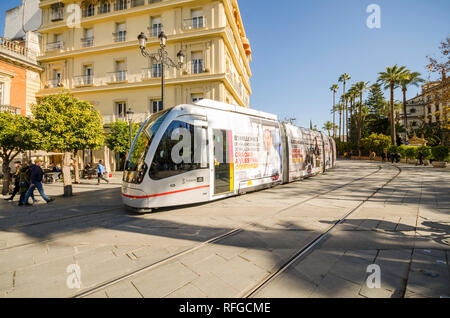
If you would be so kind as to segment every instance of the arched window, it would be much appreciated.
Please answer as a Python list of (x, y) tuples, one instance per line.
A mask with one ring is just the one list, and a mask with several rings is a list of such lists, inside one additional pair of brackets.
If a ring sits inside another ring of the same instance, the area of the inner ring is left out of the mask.
[(103, 0), (105, 1), (101, 1), (100, 5), (98, 9), (98, 13), (100, 14), (109, 13), (110, 11), (110, 3), (111, 2)]

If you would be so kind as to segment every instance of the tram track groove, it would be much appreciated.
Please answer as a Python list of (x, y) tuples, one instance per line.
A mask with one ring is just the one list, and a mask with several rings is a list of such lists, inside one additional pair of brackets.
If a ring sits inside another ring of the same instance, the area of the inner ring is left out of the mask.
[(391, 165), (399, 170), (397, 173), (368, 197), (362, 201), (355, 207), (348, 212), (342, 217), (334, 224), (329, 227), (325, 232), (323, 232), (311, 241), (305, 246), (300, 249), (278, 268), (275, 272), (271, 273), (255, 285), (249, 289), (245, 291), (238, 296), (240, 298), (250, 298), (252, 297), (267, 286), (295, 263), (303, 257), (310, 251), (313, 249), (324, 239), (338, 226), (342, 224), (347, 218), (356, 212), (366, 203), (372, 199), (375, 195), (398, 177), (402, 173), (402, 169), (395, 165)]
[[(121, 275), (115, 278), (105, 282), (103, 282), (80, 293), (71, 296), (71, 298), (82, 298), (93, 294), (139, 274), (165, 264), (187, 254), (188, 254), (208, 245), (219, 242), (227, 238), (237, 234), (243, 231), (247, 228), (256, 225), (259, 221), (272, 218), (279, 214), (292, 208), (310, 201), (316, 199), (321, 196), (326, 195), (332, 192), (343, 188), (353, 183), (357, 182), (374, 175), (383, 170), (382, 166), (380, 164), (376, 170), (362, 177), (356, 178), (351, 181), (333, 188), (324, 192), (315, 195), (311, 197), (291, 205), (278, 211), (274, 214), (267, 217), (262, 218), (257, 221), (250, 222), (238, 228), (233, 229), (223, 234), (214, 237), (206, 241), (204, 241), (192, 247), (161, 260), (141, 267), (140, 268), (126, 274)], [(380, 188), (367, 199), (367, 200), (372, 197), (387, 184), (387, 183)], [(301, 180), (297, 181), (301, 183)]]

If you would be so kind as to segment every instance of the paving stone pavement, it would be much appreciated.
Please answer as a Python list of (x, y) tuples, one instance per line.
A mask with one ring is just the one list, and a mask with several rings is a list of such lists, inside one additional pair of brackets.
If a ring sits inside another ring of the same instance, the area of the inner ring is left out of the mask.
[[(317, 246), (252, 296), (261, 297), (449, 297), (450, 191), (450, 170), (398, 165), (402, 170), (399, 176), (381, 190), (378, 189), (398, 173), (398, 169), (390, 164), (350, 161), (341, 161), (337, 168), (321, 176), (255, 193), (201, 205), (164, 209), (152, 214), (137, 215), (126, 212), (121, 205), (119, 184), (99, 187), (88, 185), (89, 190), (67, 199), (59, 198), (52, 205), (41, 204), (28, 208), (20, 208), (8, 202), (0, 201), (0, 297), (72, 297), (95, 288), (87, 297), (239, 297), (245, 295), (261, 282), (274, 273), (298, 251), (332, 226), (350, 211), (360, 206), (356, 211), (340, 224)], [(369, 288), (366, 282), (369, 275), (367, 266), (377, 264), (381, 271), (381, 288)], [(241, 230), (209, 245), (204, 242), (235, 229)], [(80, 286), (72, 269), (71, 264), (78, 266)]]

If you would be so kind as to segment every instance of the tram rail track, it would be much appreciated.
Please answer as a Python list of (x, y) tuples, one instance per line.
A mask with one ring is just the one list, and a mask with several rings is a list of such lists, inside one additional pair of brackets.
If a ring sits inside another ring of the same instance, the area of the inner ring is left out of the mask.
[(241, 298), (250, 298), (254, 296), (261, 290), (262, 290), (294, 264), (302, 258), (323, 241), (335, 228), (341, 224), (350, 216), (356, 212), (366, 203), (372, 198), (381, 190), (393, 181), (402, 173), (402, 169), (399, 166), (392, 165), (398, 169), (398, 173), (396, 174), (364, 200), (362, 201), (355, 207), (348, 212), (342, 217), (334, 224), (330, 226), (327, 230), (312, 240), (305, 246), (299, 250), (285, 262), (275, 271), (266, 277), (251, 288), (247, 290), (240, 295)]
[[(82, 298), (88, 296), (133, 277), (139, 274), (160, 266), (165, 264), (187, 254), (191, 253), (205, 246), (219, 242), (229, 237), (237, 234), (243, 231), (247, 228), (256, 225), (258, 221), (269, 219), (289, 209), (326, 195), (343, 188), (358, 181), (360, 181), (376, 174), (382, 171), (382, 166), (379, 164), (378, 169), (362, 177), (356, 178), (351, 181), (328, 190), (314, 195), (311, 197), (295, 203), (269, 216), (262, 218), (257, 221), (253, 221), (219, 235), (197, 244), (194, 246), (156, 262), (141, 267), (128, 273), (104, 282), (72, 296), (72, 298)], [(355, 211), (388, 184), (398, 176), (401, 172), (401, 169), (400, 172), (381, 187), (371, 194), (368, 198), (363, 201), (354, 209), (346, 214), (344, 218), (340, 220), (342, 222)], [(339, 223), (335, 223), (327, 232), (321, 234), (319, 237), (325, 237), (324, 234), (328, 233)], [(317, 238), (307, 246), (311, 246), (318, 238)], [(303, 251), (306, 248), (302, 248)]]

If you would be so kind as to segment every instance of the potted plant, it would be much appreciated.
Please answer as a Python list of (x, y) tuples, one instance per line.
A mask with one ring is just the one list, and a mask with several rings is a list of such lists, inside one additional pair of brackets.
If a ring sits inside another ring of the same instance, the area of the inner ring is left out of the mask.
[(432, 154), (434, 158), (437, 161), (433, 161), (432, 165), (436, 168), (446, 168), (447, 166), (447, 162), (445, 162), (445, 161), (449, 155), (449, 150), (447, 146), (440, 145), (432, 148)]

